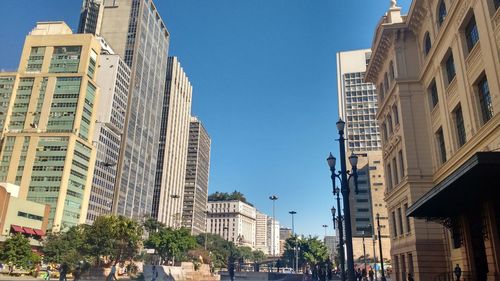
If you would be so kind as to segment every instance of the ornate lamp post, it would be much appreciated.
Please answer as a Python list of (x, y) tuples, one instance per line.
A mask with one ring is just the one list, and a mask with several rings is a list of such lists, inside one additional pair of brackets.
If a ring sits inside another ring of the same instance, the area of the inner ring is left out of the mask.
[(377, 212), (376, 216), (377, 222), (378, 235), (379, 245), (379, 251), (381, 263), (381, 272), (382, 276), (381, 277), (381, 281), (386, 281), (386, 279), (384, 269), (384, 265), (382, 249), (381, 237), (380, 230), (380, 216)]
[[(273, 259), (275, 256), (275, 217), (275, 201), (279, 199), (278, 198), (276, 195), (273, 195), (269, 196), (269, 199), (272, 200), (273, 206), (273, 211), (272, 228), (271, 233), (272, 237), (271, 241), (272, 253)], [(272, 269), (271, 267), (271, 271), (272, 273)], [(274, 262), (273, 263), (274, 265)]]
[[(343, 220), (341, 212), (340, 199), (340, 189), (334, 187), (334, 192), (337, 196), (337, 207), (339, 212), (338, 214), (338, 218), (336, 219), (335, 217), (336, 211), (335, 207), (332, 207), (331, 212), (332, 212), (333, 222), (334, 227), (335, 227), (335, 223), (337, 220), (339, 232), (339, 255), (341, 274), (341, 279), (344, 281), (346, 280), (345, 273), (345, 263), (344, 242), (343, 224), (342, 220)], [(332, 178), (334, 181), (334, 178), (332, 174)]]
[(339, 136), (340, 159), (341, 169), (337, 174), (335, 171), (335, 158), (331, 155), (327, 160), (332, 172), (332, 179), (335, 186), (335, 177), (339, 178), (341, 183), (341, 190), (343, 198), (345, 230), (346, 234), (347, 265), (347, 277), (349, 281), (355, 281), (353, 250), (352, 237), (351, 218), (349, 196), (350, 191), (349, 184), (349, 178), (354, 177), (355, 192), (358, 193), (357, 172), (357, 167), (358, 157), (353, 153), (349, 157), (349, 161), (352, 167), (352, 171), (348, 171), (346, 167), (345, 141), (344, 134), (345, 122), (340, 119), (336, 124), (338, 130)]
[[(292, 260), (292, 264), (295, 271), (296, 274), (298, 270), (298, 264), (295, 263), (295, 261), (297, 258), (297, 245), (295, 245), (294, 248), (294, 259)], [(289, 211), (289, 215), (290, 213), (292, 217), (292, 236), (294, 236), (296, 244), (297, 244), (297, 237), (295, 237), (294, 226), (294, 215), (298, 213), (297, 212), (292, 210), (293, 211)]]

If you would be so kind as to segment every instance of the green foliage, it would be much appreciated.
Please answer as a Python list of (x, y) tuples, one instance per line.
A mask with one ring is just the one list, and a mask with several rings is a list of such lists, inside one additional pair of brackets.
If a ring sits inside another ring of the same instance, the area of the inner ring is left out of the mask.
[(134, 220), (120, 216), (104, 216), (96, 219), (93, 225), (81, 225), (72, 227), (66, 232), (50, 234), (43, 243), (42, 249), (46, 261), (57, 263), (66, 263), (71, 267), (75, 265), (80, 261), (89, 259), (93, 260), (95, 264), (99, 264), (103, 256), (119, 262), (132, 259), (137, 255), (142, 243), (142, 235), (143, 231), (141, 225)]
[(256, 250), (252, 252), (253, 256), (253, 261), (256, 262), (260, 262), (266, 259), (266, 257), (265, 253), (259, 250)]
[(3, 246), (0, 250), (0, 260), (6, 263), (11, 263), (15, 266), (19, 268), (28, 269), (32, 269), (36, 263), (40, 261), (40, 257), (32, 252), (29, 240), (21, 234), (15, 234), (17, 235), (8, 238), (5, 242)]
[(165, 226), (164, 224), (151, 217), (147, 217), (144, 222), (143, 225), (144, 229), (149, 233), (155, 232), (162, 228), (166, 227)]
[(236, 191), (235, 191), (231, 193), (221, 192), (216, 192), (208, 196), (208, 201), (233, 201), (235, 200), (243, 202), (248, 204), (251, 205), (247, 200), (243, 193)]
[(236, 248), (234, 244), (225, 240), (221, 236), (214, 234), (201, 234), (196, 236), (196, 240), (199, 246), (204, 248), (205, 242), (205, 235), (206, 235), (207, 239), (207, 250), (209, 253), (210, 261), (214, 268), (221, 268), (226, 267), (228, 259), (230, 255), (235, 255), (236, 251)]
[(169, 258), (174, 260), (177, 259), (182, 259), (187, 251), (196, 248), (196, 241), (194, 237), (190, 235), (190, 231), (185, 228), (178, 229), (166, 228), (160, 228), (159, 231), (152, 233), (146, 241), (145, 246), (149, 248), (155, 249), (156, 253), (159, 254), (163, 261), (167, 261)]
[(285, 263), (291, 266), (295, 257), (295, 252), (294, 248), (297, 246), (301, 249), (298, 251), (298, 255), (299, 267), (303, 267), (307, 264), (312, 265), (320, 264), (326, 262), (329, 257), (327, 248), (324, 243), (317, 239), (317, 237), (308, 237), (300, 239), (296, 236), (292, 236), (286, 240), (285, 248), (285, 252), (283, 256)]

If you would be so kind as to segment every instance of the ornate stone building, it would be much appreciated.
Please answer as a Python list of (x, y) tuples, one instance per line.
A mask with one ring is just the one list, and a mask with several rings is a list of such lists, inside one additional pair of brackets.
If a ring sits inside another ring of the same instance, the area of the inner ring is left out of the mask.
[(372, 58), (368, 67), (366, 80), (376, 84), (379, 91), (379, 110), (377, 117), (382, 133), (383, 156), (387, 187), (386, 198), (391, 234), (391, 253), (395, 280), (404, 280), (409, 272), (417, 281), (438, 280), (452, 280), (454, 267), (458, 264), (463, 272), (462, 277), (468, 280), (498, 280), (500, 269), (500, 213), (498, 183), (500, 176), (500, 95), (499, 75), (500, 71), (500, 0), (414, 0), (407, 15), (403, 17), (394, 0), (388, 12), (378, 24), (372, 46)]

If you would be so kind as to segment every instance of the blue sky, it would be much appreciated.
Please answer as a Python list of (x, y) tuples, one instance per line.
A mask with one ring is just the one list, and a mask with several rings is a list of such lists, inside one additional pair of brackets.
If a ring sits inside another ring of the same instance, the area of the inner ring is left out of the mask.
[[(272, 205), (268, 195), (275, 194), (280, 198), (276, 203), (277, 219), (290, 227), (291, 219), (288, 210), (298, 211), (295, 222), (296, 232), (323, 236), (323, 224), (329, 225), (328, 232), (333, 234), (330, 211), (333, 201), (326, 157), (330, 151), (338, 155), (335, 126), (338, 117), (335, 54), (339, 51), (370, 47), (375, 26), (389, 6), (390, 0), (157, 0), (156, 4), (171, 34), (170, 54), (179, 58), (193, 85), (193, 113), (203, 121), (212, 138), (210, 192), (240, 190), (259, 209), (271, 215)], [(0, 36), (3, 40), (0, 55), (0, 69), (16, 69), (24, 39), (37, 21), (63, 20), (76, 30), (81, 0), (17, 0), (1, 2), (0, 14)], [(410, 0), (398, 1), (405, 11), (410, 6)]]

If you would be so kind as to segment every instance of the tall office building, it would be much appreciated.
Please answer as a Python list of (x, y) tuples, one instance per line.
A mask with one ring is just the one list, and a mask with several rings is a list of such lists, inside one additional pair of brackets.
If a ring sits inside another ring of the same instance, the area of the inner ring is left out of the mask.
[(256, 235), (255, 242), (255, 249), (264, 252), (266, 255), (269, 254), (268, 237), (268, 216), (265, 214), (258, 211), (256, 213), (256, 226), (255, 237)]
[[(169, 40), (169, 34), (152, 0), (106, 0), (100, 4), (97, 20), (81, 18), (80, 22), (96, 22), (96, 29), (82, 27), (80, 31), (98, 34), (103, 37), (131, 69), (130, 77), (129, 100), (126, 113), (124, 134), (118, 163), (113, 210), (117, 214), (129, 217), (143, 217), (151, 214), (156, 168), (158, 160), (158, 143), (160, 135), (162, 104), (165, 93), (165, 77), (167, 70), (167, 63)], [(92, 8), (85, 12), (86, 2), (98, 3), (94, 1), (84, 0), (82, 16), (94, 17), (96, 9)]]
[(88, 33), (96, 35), (99, 35), (101, 25), (102, 21), (102, 14), (104, 9), (103, 0), (84, 0), (83, 3), (80, 15), (80, 19), (78, 29), (78, 33)]
[(231, 241), (237, 245), (242, 246), (247, 246), (253, 249), (255, 248), (256, 229), (256, 209), (250, 204), (235, 200), (235, 201), (208, 201), (207, 227), (209, 233), (217, 234), (229, 241)]
[(206, 213), (208, 194), (208, 189), (210, 166), (210, 156), (211, 140), (207, 132), (201, 122), (195, 117), (191, 117), (189, 132), (189, 138), (184, 193), (184, 198), (182, 214), (183, 222), (183, 226), (190, 229), (192, 234), (206, 233)]
[(168, 57), (166, 85), (166, 92), (163, 100), (162, 119), (159, 143), (158, 158), (154, 188), (154, 195), (152, 209), (152, 216), (161, 222), (169, 226), (180, 225), (183, 208), (184, 189), (186, 178), (186, 167), (188, 152), (188, 147), (191, 107), (192, 87), (187, 76), (176, 57)]
[(73, 34), (70, 28), (63, 22), (39, 22), (26, 39), (17, 73), (0, 74), (0, 91), (2, 102), (2, 146), (0, 158), (0, 182), (12, 183), (20, 186), (19, 198), (50, 205), (49, 222), (48, 229), (55, 231), (65, 230), (72, 226), (85, 222), (95, 160), (95, 150), (92, 144), (98, 99), (97, 74), (101, 47), (99, 42), (92, 34)]
[(268, 215), (267, 226), (267, 232), (268, 230), (267, 237), (268, 251), (270, 255), (275, 256), (281, 255), (280, 254), (280, 226), (279, 221), (276, 220), (269, 216)]
[[(98, 69), (97, 83), (100, 89), (100, 101), (98, 105), (94, 137), (93, 143), (97, 150), (97, 155), (87, 216), (87, 223), (92, 223), (98, 216), (111, 214), (117, 169), (117, 165), (119, 158), (121, 139), (124, 130), (125, 122), (125, 116), (128, 98), (130, 75), (130, 69), (118, 55), (110, 53), (107, 51), (101, 53)], [(102, 50), (106, 49), (106, 45), (101, 37)]]
[[(376, 119), (378, 106), (376, 89), (375, 85), (364, 81), (367, 65), (371, 58), (371, 50), (365, 49), (337, 53), (337, 57), (339, 114), (342, 119), (346, 121), (346, 151), (348, 155), (352, 152), (358, 154), (358, 182), (359, 194), (354, 193), (354, 186), (351, 186), (350, 204), (351, 208), (351, 222), (353, 238), (353, 249), (355, 258), (363, 257), (363, 237), (371, 240), (374, 234), (375, 216), (379, 213), (383, 227), (387, 226), (387, 211), (384, 200), (385, 184), (383, 176), (383, 167), (381, 152), (382, 147), (379, 129)], [(384, 248), (389, 253), (389, 237), (386, 228), (382, 228), (382, 244), (388, 246)]]
[(500, 40), (500, 1), (494, 0), (460, 1), (438, 0), (413, 1), (407, 15), (402, 15), (395, 1), (379, 22), (374, 34), (372, 59), (367, 70), (367, 80), (379, 85), (379, 111), (376, 118), (381, 126), (387, 192), (385, 196), (389, 213), (393, 280), (403, 281), (410, 272), (417, 281), (437, 280), (450, 277), (457, 263), (462, 269), (462, 280), (498, 280), (500, 269), (498, 254), (500, 250), (500, 192), (498, 186), (500, 179)]

